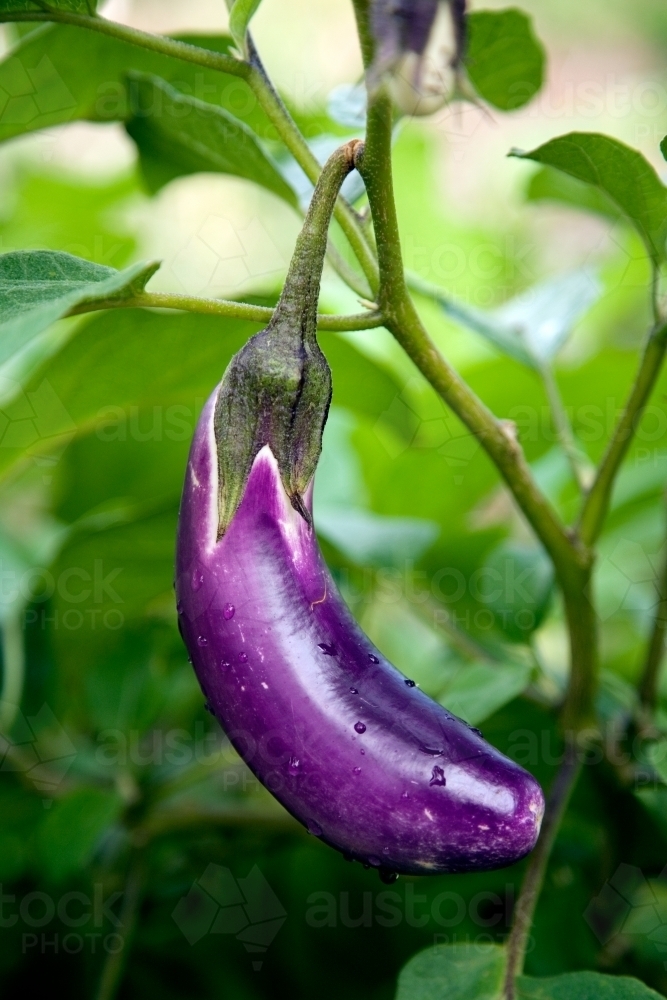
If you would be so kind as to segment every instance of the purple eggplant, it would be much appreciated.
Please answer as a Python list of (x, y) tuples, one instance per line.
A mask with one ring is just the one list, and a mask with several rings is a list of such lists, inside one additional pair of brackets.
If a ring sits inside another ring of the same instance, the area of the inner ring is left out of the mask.
[(430, 699), (388, 662), (358, 626), (341, 597), (319, 550), (312, 517), (313, 480), (331, 393), (330, 373), (316, 340), (316, 310), (328, 223), (340, 183), (364, 148), (353, 142), (334, 155), (324, 168), (291, 264), (285, 289), (269, 327), (251, 339), (236, 356), (202, 412), (190, 451), (178, 527), (176, 581), (179, 625), (209, 707), (239, 753), (258, 778), (312, 835), (389, 877), (395, 873), (421, 874), (491, 869), (508, 865), (528, 853), (536, 842), (543, 811), (543, 794), (533, 777), (485, 742), (480, 733)]

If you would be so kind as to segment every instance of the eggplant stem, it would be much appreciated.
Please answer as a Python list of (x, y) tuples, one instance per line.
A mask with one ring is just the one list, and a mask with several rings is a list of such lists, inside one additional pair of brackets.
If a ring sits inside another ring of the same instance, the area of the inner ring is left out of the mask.
[(513, 925), (506, 943), (507, 962), (504, 992), (505, 1000), (516, 1000), (516, 977), (522, 973), (532, 920), (544, 880), (548, 861), (563, 817), (580, 772), (582, 764), (576, 748), (576, 735), (566, 737), (564, 757), (550, 791), (540, 834), (537, 844), (529, 859), (514, 913)]
[(120, 927), (123, 945), (120, 949), (108, 952), (102, 970), (95, 1000), (114, 1000), (122, 981), (123, 972), (125, 967), (131, 939), (135, 930), (142, 899), (145, 882), (145, 874), (141, 856), (132, 862), (125, 882), (123, 906), (120, 915)]

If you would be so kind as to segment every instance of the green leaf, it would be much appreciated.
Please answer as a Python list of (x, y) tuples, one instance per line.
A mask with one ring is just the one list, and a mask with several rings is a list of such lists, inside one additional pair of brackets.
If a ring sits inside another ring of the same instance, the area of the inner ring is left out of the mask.
[(598, 189), (608, 197), (637, 229), (655, 266), (667, 260), (667, 190), (652, 167), (641, 153), (610, 137), (596, 133), (570, 133), (547, 143), (530, 152), (512, 151), (511, 155), (545, 164)]
[(123, 809), (123, 800), (115, 791), (95, 788), (79, 788), (63, 798), (56, 801), (47, 814), (38, 832), (38, 851), (42, 867), (47, 877), (54, 882), (60, 882), (88, 864), (101, 837), (107, 828), (118, 819)]
[[(39, 366), (25, 382), (25, 397), (34, 400), (36, 431), (31, 438), (9, 439), (6, 431), (0, 449), (0, 477), (25, 456), (51, 454), (57, 442), (56, 434), (82, 435), (94, 430), (101, 446), (112, 440), (165, 441), (186, 445), (194, 429), (195, 419), (209, 393), (219, 381), (231, 357), (258, 328), (249, 322), (182, 313), (164, 313), (127, 309), (102, 314), (81, 325), (74, 336), (55, 355)], [(334, 401), (371, 417), (379, 415), (399, 390), (394, 381), (341, 337), (329, 333), (321, 338), (322, 347), (330, 362), (335, 380)], [(9, 421), (25, 426), (25, 399), (2, 407), (2, 412)], [(41, 402), (58, 401), (60, 415)]]
[(660, 145), (661, 152), (664, 158), (667, 159), (667, 136), (665, 136), (661, 142)]
[(514, 8), (504, 10), (472, 12), (468, 17), (468, 27), (469, 37), (466, 61), (467, 74), (479, 95), (490, 104), (502, 110), (508, 111), (520, 108), (529, 102), (542, 87), (545, 67), (545, 55), (543, 47), (533, 32), (531, 21), (524, 13)]
[(659, 1000), (660, 995), (638, 980), (630, 977), (605, 975), (593, 972), (574, 972), (546, 979), (537, 979), (530, 977), (519, 977), (517, 981), (518, 990), (517, 994), (518, 1000)]
[(0, 364), (21, 349), (33, 338), (78, 305), (131, 297), (144, 289), (147, 282), (159, 267), (159, 262), (139, 263), (120, 271), (56, 251), (18, 251), (0, 256)]
[(230, 13), (229, 20), (230, 31), (239, 48), (242, 53), (246, 53), (246, 36), (250, 20), (254, 15), (260, 4), (261, 0), (234, 0)]
[(576, 325), (600, 296), (603, 287), (596, 274), (590, 270), (577, 270), (552, 278), (533, 287), (494, 310), (486, 312), (464, 304), (456, 303), (443, 296), (441, 304), (445, 313), (458, 322), (482, 336), (507, 355), (532, 368), (538, 368), (556, 356)]
[[(49, 0), (49, 5), (52, 9), (93, 16), (96, 12), (97, 0)], [(18, 11), (33, 12), (44, 12), (44, 5), (36, 0), (0, 0), (0, 14)]]
[(493, 664), (487, 663), (463, 664), (437, 699), (449, 710), (472, 725), (477, 725), (521, 694), (530, 682), (531, 668), (529, 664), (506, 663)]
[(507, 543), (498, 547), (487, 560), (477, 589), (479, 598), (494, 615), (497, 627), (502, 630), (509, 639), (515, 642), (526, 642), (543, 621), (551, 599), (554, 581), (552, 565), (542, 549), (513, 543)]
[(599, 189), (591, 186), (567, 174), (562, 173), (550, 167), (545, 166), (538, 169), (532, 176), (526, 188), (526, 197), (528, 201), (554, 201), (575, 208), (591, 212), (615, 220), (623, 216), (615, 204)]
[[(500, 945), (478, 943), (466, 944), (437, 945), (414, 956), (399, 974), (396, 1000), (501, 1000), (506, 966), (505, 949)], [(636, 979), (630, 977), (605, 975), (592, 972), (576, 972), (545, 979), (522, 976), (517, 979), (517, 1000), (658, 1000), (660, 995)]]
[[(127, 73), (133, 70), (157, 75), (185, 93), (225, 109), (267, 139), (275, 138), (275, 132), (246, 82), (236, 76), (212, 70), (170, 57), (97, 33), (67, 25), (46, 24), (31, 32), (0, 63), (0, 141), (62, 123), (81, 119), (99, 122), (123, 121), (132, 116), (132, 95), (128, 90)], [(181, 40), (221, 54), (228, 54), (234, 43), (229, 36), (182, 35)], [(80, 58), (71, 58), (74, 51)]]
[(500, 946), (491, 944), (462, 944), (438, 945), (421, 952), (411, 959), (400, 973), (396, 1000), (470, 1000), (500, 1000), (506, 964), (505, 950)]
[(155, 192), (174, 178), (200, 172), (219, 172), (244, 178), (261, 185), (294, 206), (298, 205), (296, 194), (283, 178), (277, 166), (261, 146), (255, 134), (240, 121), (222, 109), (183, 95), (167, 83), (157, 77), (132, 73), (131, 82), (136, 100), (134, 115), (126, 124), (127, 130), (138, 146), (143, 174), (151, 191)]

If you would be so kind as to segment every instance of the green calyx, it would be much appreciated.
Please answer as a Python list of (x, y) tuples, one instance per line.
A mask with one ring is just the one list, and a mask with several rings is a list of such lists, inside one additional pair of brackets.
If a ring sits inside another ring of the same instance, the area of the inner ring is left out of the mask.
[(310, 521), (303, 497), (316, 469), (332, 391), (330, 369), (316, 339), (318, 300), (330, 220), (341, 185), (363, 150), (363, 142), (354, 139), (334, 152), (325, 165), (317, 185), (291, 261), (283, 292), (269, 325), (249, 340), (231, 361), (222, 380), (216, 404), (214, 425), (218, 456), (219, 486), (219, 538), (224, 534), (241, 501), (255, 456), (265, 445), (269, 445), (277, 461), (284, 487), (294, 508)]

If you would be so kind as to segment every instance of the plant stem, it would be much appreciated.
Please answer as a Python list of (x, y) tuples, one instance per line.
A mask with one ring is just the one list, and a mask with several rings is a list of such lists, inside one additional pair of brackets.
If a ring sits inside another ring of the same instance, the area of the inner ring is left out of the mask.
[(6, 734), (10, 731), (17, 713), (22, 697), (25, 672), (25, 654), (22, 621), (23, 606), (17, 611), (9, 616), (2, 627), (2, 647), (3, 677), (2, 694), (0, 702), (0, 734)]
[(592, 468), (578, 446), (554, 376), (553, 370), (549, 362), (540, 364), (539, 371), (542, 379), (549, 403), (558, 439), (570, 465), (575, 481), (583, 493), (590, 485)]
[(357, 166), (365, 182), (374, 222), (381, 276), (379, 304), (387, 326), (425, 377), (483, 446), (505, 479), (522, 511), (551, 556), (562, 583), (566, 585), (574, 565), (588, 566), (591, 556), (565, 529), (551, 505), (535, 484), (520, 446), (508, 426), (496, 419), (483, 403), (442, 357), (424, 329), (407, 290), (403, 268), (397, 219), (393, 193), (391, 162), (391, 135), (392, 109), (388, 96), (381, 92), (370, 101), (365, 152)]
[(568, 731), (577, 732), (583, 728), (595, 725), (595, 708), (594, 701), (597, 688), (599, 668), (598, 657), (598, 632), (596, 612), (591, 587), (592, 564), (586, 567), (571, 567), (569, 581), (562, 588), (568, 632), (570, 659), (570, 674), (567, 692), (561, 715), (561, 724)]
[(566, 743), (564, 758), (550, 791), (540, 835), (536, 846), (529, 860), (515, 910), (512, 928), (506, 944), (507, 956), (507, 966), (505, 986), (505, 1000), (515, 1000), (516, 992), (515, 978), (522, 973), (531, 924), (544, 879), (549, 858), (558, 830), (581, 769), (581, 762), (578, 758), (575, 742), (569, 739)]
[(120, 928), (122, 932), (123, 945), (120, 949), (108, 952), (104, 963), (96, 996), (96, 1000), (113, 1000), (121, 983), (130, 942), (135, 929), (143, 892), (145, 876), (141, 859), (137, 859), (131, 866), (126, 880), (123, 904), (120, 916)]
[(97, 16), (83, 15), (60, 9), (51, 9), (43, 11), (0, 11), (0, 22), (48, 22), (61, 23), (97, 32), (152, 51), (210, 69), (248, 79), (250, 66), (244, 62), (231, 56), (167, 37), (146, 32)]
[[(248, 46), (250, 54), (249, 72), (247, 80), (265, 113), (274, 126), (285, 146), (292, 154), (310, 181), (315, 185), (321, 173), (321, 166), (309, 147), (265, 71), (253, 42), (250, 34), (248, 34)], [(373, 294), (377, 291), (379, 280), (378, 265), (354, 210), (339, 196), (333, 215), (343, 231), (359, 262)]]
[(654, 327), (649, 336), (637, 375), (624, 410), (614, 430), (592, 486), (584, 502), (578, 525), (578, 532), (585, 545), (592, 545), (600, 534), (609, 507), (614, 481), (619, 468), (628, 450), (645, 406), (657, 380), (667, 347), (667, 324), (662, 323)]
[[(42, 12), (32, 11), (0, 12), (0, 22), (48, 22), (61, 23), (98, 32), (136, 46), (213, 70), (243, 78), (253, 90), (260, 104), (283, 142), (311, 182), (316, 184), (321, 167), (268, 78), (254, 49), (250, 35), (247, 40), (253, 58), (250, 63), (222, 53), (218, 53), (188, 43), (138, 30), (98, 16), (88, 16), (58, 9), (49, 9)], [(376, 261), (355, 212), (343, 199), (339, 197), (334, 216), (348, 239), (374, 294), (378, 283), (378, 270)]]
[[(208, 299), (199, 297), (167, 293), (142, 293), (127, 298), (81, 303), (70, 310), (66, 315), (73, 316), (107, 309), (130, 308), (158, 308), (178, 310), (207, 315), (221, 316), (265, 324), (269, 322), (274, 312), (273, 308), (222, 299)], [(380, 312), (376, 310), (369, 310), (363, 313), (348, 315), (336, 315), (322, 314), (318, 315), (318, 329), (326, 331), (345, 331), (371, 329), (382, 326), (384, 321)]]
[(667, 630), (667, 551), (663, 558), (662, 570), (658, 582), (658, 600), (650, 638), (647, 650), (645, 663), (639, 687), (639, 692), (642, 705), (648, 712), (653, 712), (657, 705), (657, 697), (659, 674), (665, 650), (665, 637)]

